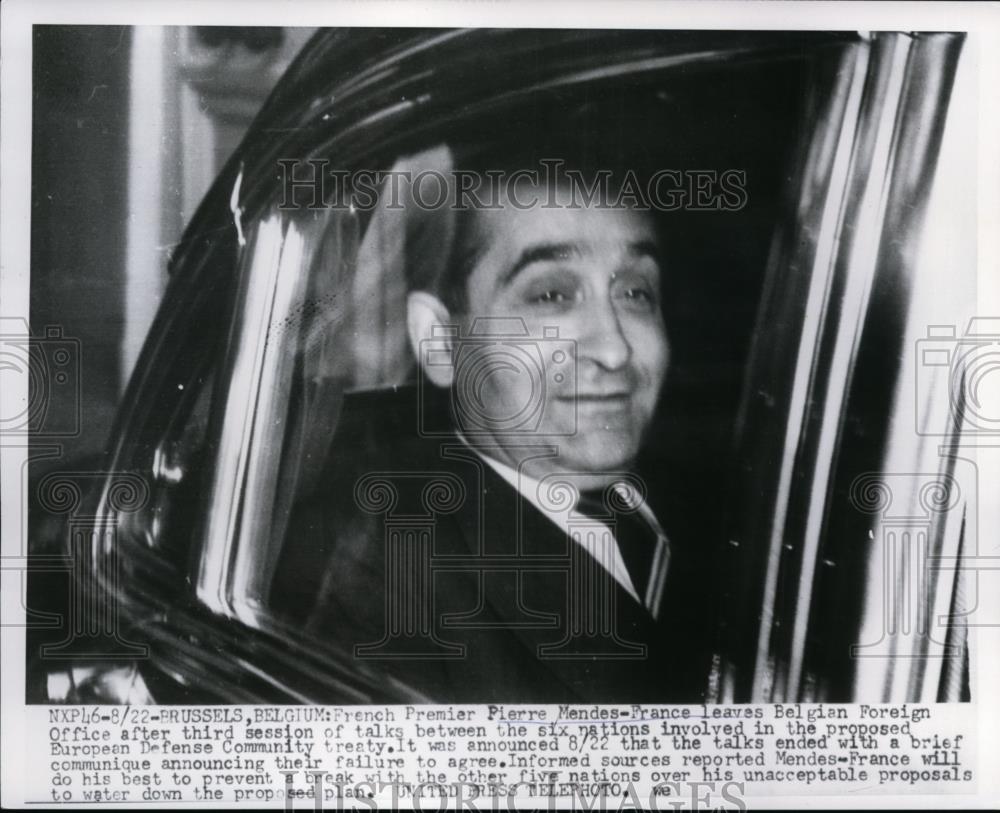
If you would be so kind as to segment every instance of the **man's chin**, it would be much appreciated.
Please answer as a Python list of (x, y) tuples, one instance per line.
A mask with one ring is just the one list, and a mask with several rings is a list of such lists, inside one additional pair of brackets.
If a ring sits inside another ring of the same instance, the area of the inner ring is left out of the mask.
[[(630, 441), (624, 442), (595, 444), (596, 437), (592, 437), (573, 438), (569, 444), (559, 443), (565, 448), (560, 450), (557, 462), (565, 471), (578, 473), (582, 476), (604, 482), (613, 479), (614, 475), (631, 470), (638, 450), (636, 445)], [(585, 448), (576, 448), (580, 440), (588, 441)]]

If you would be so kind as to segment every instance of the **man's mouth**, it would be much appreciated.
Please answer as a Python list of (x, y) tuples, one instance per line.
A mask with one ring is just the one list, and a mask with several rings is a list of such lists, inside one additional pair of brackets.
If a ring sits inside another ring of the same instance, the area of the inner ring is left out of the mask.
[(574, 404), (582, 411), (589, 412), (617, 411), (627, 408), (631, 400), (631, 393), (626, 391), (613, 391), (615, 392), (581, 393), (566, 396), (561, 399)]

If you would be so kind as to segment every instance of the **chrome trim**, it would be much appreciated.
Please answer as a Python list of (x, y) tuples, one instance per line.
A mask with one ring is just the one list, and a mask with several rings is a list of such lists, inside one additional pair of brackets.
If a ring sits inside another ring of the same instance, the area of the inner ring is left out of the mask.
[(249, 252), (244, 255), (244, 265), (249, 267), (243, 277), (230, 346), (231, 357), (227, 364), (229, 373), (224, 379), (229, 382), (223, 413), (222, 431), (211, 493), (209, 515), (197, 576), (196, 596), (210, 609), (223, 615), (236, 616), (228, 587), (231, 564), (239, 531), (244, 491), (250, 471), (252, 453), (259, 455), (259, 450), (252, 448), (261, 378), (268, 350), (269, 322), (281, 292), (278, 276), (283, 245), (283, 220), (279, 214), (273, 213), (261, 220), (255, 229)]
[[(798, 348), (782, 452), (779, 478), (768, 545), (768, 559), (751, 697), (753, 702), (771, 702), (770, 692), (765, 685), (768, 679), (776, 595), (786, 529), (786, 521), (792, 490), (792, 479), (805, 425), (809, 393), (815, 377), (814, 363), (824, 325), (833, 272), (839, 219), (849, 179), (848, 168), (851, 162), (869, 67), (871, 44), (865, 41), (855, 47), (845, 60), (850, 62), (849, 70), (842, 70), (832, 109), (844, 111), (835, 115), (839, 120), (832, 161), (827, 170), (829, 179), (815, 243), (815, 254), (811, 265), (809, 290), (805, 303), (804, 322)], [(832, 146), (826, 143), (820, 150), (820, 155)]]
[[(826, 376), (829, 387), (823, 400), (816, 455), (811, 467), (811, 486), (798, 587), (791, 646), (788, 683), (790, 694), (797, 695), (801, 687), (803, 664), (819, 547), (828, 511), (827, 502), (841, 434), (841, 427), (862, 329), (868, 309), (872, 283), (876, 271), (892, 172), (899, 146), (893, 136), (904, 89), (905, 70), (910, 49), (910, 38), (896, 33), (891, 38), (886, 63), (875, 67), (884, 86), (876, 94), (883, 99), (873, 129), (873, 153), (870, 158), (853, 156), (849, 179), (862, 179), (864, 186), (859, 198), (852, 197), (846, 201), (837, 230), (837, 240), (847, 244), (848, 255), (840, 271), (846, 277), (843, 298), (833, 309), (837, 324), (831, 326), (834, 344), (829, 364), (820, 370), (813, 369), (809, 377)], [(843, 259), (843, 246), (837, 245), (837, 254)]]

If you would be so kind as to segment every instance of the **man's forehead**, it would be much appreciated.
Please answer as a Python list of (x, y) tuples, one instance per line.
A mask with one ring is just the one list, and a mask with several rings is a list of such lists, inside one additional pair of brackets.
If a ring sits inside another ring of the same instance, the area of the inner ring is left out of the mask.
[(473, 235), (476, 245), (471, 246), (478, 260), (488, 256), (514, 258), (533, 246), (555, 246), (567, 256), (584, 256), (609, 253), (637, 253), (637, 248), (658, 244), (655, 225), (650, 212), (627, 208), (569, 207), (546, 208), (540, 206), (519, 210), (509, 207), (497, 210), (485, 210), (477, 213)]

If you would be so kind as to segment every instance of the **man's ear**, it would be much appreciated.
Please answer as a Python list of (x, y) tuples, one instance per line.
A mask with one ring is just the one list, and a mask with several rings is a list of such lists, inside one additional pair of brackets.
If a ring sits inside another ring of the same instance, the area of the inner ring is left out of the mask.
[(407, 328), (411, 347), (423, 372), (432, 383), (438, 387), (447, 388), (451, 386), (454, 374), (452, 355), (452, 340), (457, 327), (454, 323), (447, 307), (435, 296), (424, 291), (415, 291), (408, 294), (407, 303)]

